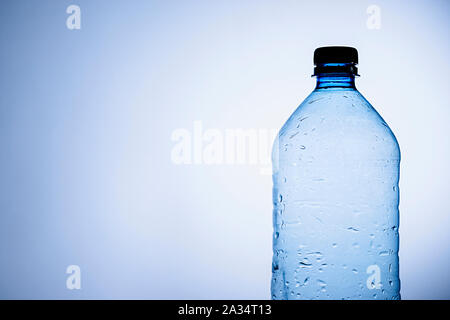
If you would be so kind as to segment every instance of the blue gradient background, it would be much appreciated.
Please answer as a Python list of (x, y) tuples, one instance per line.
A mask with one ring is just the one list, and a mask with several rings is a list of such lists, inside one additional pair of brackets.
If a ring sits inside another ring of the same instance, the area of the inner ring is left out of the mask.
[[(450, 228), (449, 201), (450, 177), (449, 40), (450, 2), (446, 1), (132, 1), (81, 1), (1, 1), (0, 13), (0, 299), (36, 299), (125, 298), (150, 299), (269, 299), (272, 229), (271, 206), (271, 176), (261, 175), (255, 166), (174, 165), (171, 160), (171, 133), (177, 128), (192, 129), (193, 121), (200, 120), (207, 128), (279, 128), (312, 89), (312, 53), (316, 47), (326, 45), (350, 45), (359, 48), (361, 76), (356, 85), (390, 125), (401, 145), (400, 263), (403, 299), (450, 299)], [(73, 264), (81, 266), (81, 290), (66, 290), (66, 266)], [(66, 9), (71, 3), (81, 6), (81, 30), (66, 29)], [(381, 30), (368, 30), (366, 9), (371, 3), (381, 7)]]

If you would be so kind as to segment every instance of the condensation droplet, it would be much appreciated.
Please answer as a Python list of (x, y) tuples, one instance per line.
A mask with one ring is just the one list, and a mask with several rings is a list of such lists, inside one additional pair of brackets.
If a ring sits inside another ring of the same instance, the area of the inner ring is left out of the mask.
[(319, 286), (324, 287), (327, 285), (326, 282), (320, 279), (318, 279), (317, 282)]
[(298, 130), (297, 132), (293, 134), (288, 138), (291, 139), (295, 137), (295, 136), (299, 134)]
[(303, 259), (303, 260), (299, 262), (299, 266), (303, 268), (308, 268), (312, 266), (312, 263), (306, 258)]
[(307, 285), (309, 281), (310, 277), (306, 277), (303, 283), (303, 285)]

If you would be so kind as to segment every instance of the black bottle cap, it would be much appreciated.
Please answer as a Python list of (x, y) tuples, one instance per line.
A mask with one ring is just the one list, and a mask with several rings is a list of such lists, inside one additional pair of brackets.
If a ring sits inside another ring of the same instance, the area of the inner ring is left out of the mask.
[(330, 46), (326, 47), (322, 47), (318, 48), (314, 51), (314, 65), (320, 64), (327, 63), (349, 63), (358, 64), (358, 53), (356, 49), (352, 47), (338, 46)]
[[(313, 76), (324, 74), (352, 74), (359, 77), (358, 70), (356, 66), (358, 63), (358, 53), (356, 49), (352, 47), (338, 46), (330, 46), (328, 47), (323, 47), (317, 48), (314, 52), (314, 63), (315, 67)], [(342, 64), (344, 65), (326, 65), (329, 64), (336, 64)]]

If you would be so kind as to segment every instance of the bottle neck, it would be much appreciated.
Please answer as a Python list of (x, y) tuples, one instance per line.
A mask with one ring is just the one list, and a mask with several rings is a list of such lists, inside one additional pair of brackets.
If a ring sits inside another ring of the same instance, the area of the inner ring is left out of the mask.
[(356, 89), (355, 84), (355, 76), (358, 76), (357, 70), (356, 63), (315, 63), (314, 74), (317, 78), (317, 84), (316, 89), (341, 88)]
[(329, 74), (323, 73), (317, 75), (317, 80), (316, 89), (340, 88), (356, 89), (355, 84), (355, 75), (350, 73), (346, 74)]

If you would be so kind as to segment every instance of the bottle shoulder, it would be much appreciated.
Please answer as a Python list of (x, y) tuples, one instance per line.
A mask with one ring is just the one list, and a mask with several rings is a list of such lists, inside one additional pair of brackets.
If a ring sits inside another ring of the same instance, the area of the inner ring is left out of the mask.
[(320, 89), (314, 91), (302, 102), (285, 123), (279, 133), (278, 138), (281, 145), (306, 142), (313, 143), (320, 143), (328, 145), (333, 143), (343, 145), (378, 144), (382, 142), (390, 152), (391, 155), (395, 154), (400, 158), (400, 152), (397, 140), (388, 125), (376, 110), (363, 96), (360, 92), (355, 89), (346, 89), (342, 90), (330, 89)]

